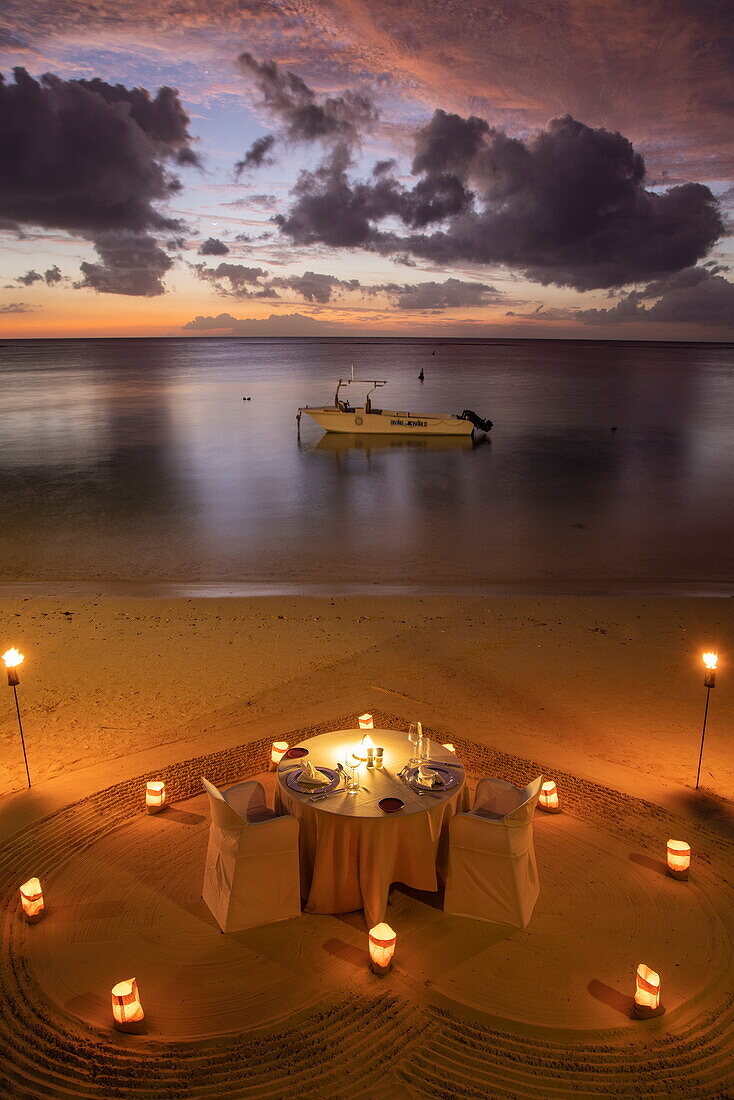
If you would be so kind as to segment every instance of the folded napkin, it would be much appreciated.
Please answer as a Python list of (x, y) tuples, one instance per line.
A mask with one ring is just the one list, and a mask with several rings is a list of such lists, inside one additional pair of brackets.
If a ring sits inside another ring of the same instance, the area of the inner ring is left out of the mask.
[(431, 769), (419, 766), (416, 778), (419, 785), (429, 787), (444, 786), (444, 779), (437, 773)]
[(297, 781), (300, 786), (316, 787), (327, 786), (331, 780), (315, 769), (312, 762), (308, 759), (305, 763), (302, 771)]

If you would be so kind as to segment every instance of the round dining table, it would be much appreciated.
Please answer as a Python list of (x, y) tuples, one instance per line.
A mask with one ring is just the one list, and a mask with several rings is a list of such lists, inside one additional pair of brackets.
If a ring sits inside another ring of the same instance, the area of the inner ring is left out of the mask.
[[(448, 844), (448, 824), (455, 813), (469, 809), (469, 797), (464, 770), (454, 753), (428, 740), (423, 763), (446, 764), (452, 786), (420, 795), (400, 773), (415, 751), (405, 733), (380, 729), (365, 730), (350, 729), (330, 732), (308, 739), (293, 748), (308, 750), (306, 755), (296, 759), (286, 756), (278, 764), (275, 800), (277, 812), (294, 815), (299, 822), (301, 892), (307, 913), (334, 914), (363, 910), (370, 928), (384, 920), (391, 882), (399, 882), (418, 890), (434, 892), (438, 889), (437, 864), (443, 867)], [(360, 766), (357, 774), (359, 790), (347, 791), (341, 775), (339, 787), (323, 798), (314, 797), (320, 792), (295, 790), (295, 776), (307, 761), (331, 769), (345, 762), (366, 731), (375, 746), (383, 748), (383, 768)], [(395, 812), (386, 812), (378, 804), (386, 798), (400, 799), (404, 806)]]

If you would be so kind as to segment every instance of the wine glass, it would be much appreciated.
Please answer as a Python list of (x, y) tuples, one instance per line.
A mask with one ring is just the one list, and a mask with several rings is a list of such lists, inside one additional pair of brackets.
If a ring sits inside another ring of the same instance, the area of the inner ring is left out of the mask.
[(410, 765), (420, 764), (420, 754), (423, 737), (421, 722), (414, 722), (409, 725), (408, 736), (409, 741), (414, 747), (414, 752), (409, 761)]
[(345, 762), (351, 773), (351, 777), (349, 785), (349, 790), (355, 792), (359, 790), (358, 770), (362, 763), (362, 759), (353, 752), (350, 752), (347, 756)]

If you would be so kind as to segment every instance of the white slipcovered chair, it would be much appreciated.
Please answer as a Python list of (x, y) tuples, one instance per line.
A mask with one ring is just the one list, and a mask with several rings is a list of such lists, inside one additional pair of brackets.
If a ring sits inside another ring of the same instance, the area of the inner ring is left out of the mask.
[(499, 779), (483, 779), (478, 783), (473, 809), (467, 813), (455, 814), (450, 824), (444, 912), (522, 928), (527, 927), (539, 894), (539, 886), (533, 842), (532, 819), (543, 779), (542, 775), (521, 790)]
[(211, 822), (206, 859), (202, 896), (223, 932), (234, 932), (300, 915), (300, 899), (298, 823), (293, 816), (279, 816), (268, 810), (262, 785), (255, 781), (242, 782), (222, 792), (202, 776), (210, 802)]

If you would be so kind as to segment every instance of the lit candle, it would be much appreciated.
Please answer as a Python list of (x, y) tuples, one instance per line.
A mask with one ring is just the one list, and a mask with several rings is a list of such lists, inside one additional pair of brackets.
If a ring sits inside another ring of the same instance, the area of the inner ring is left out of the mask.
[(542, 784), (538, 802), (538, 806), (543, 810), (550, 813), (559, 813), (560, 809), (559, 798), (556, 783), (553, 781), (547, 781)]
[(354, 757), (362, 763), (367, 762), (371, 751), (374, 756), (374, 744), (369, 734), (365, 734), (360, 740), (360, 742), (356, 745), (352, 751)]
[(658, 974), (646, 965), (641, 963), (637, 966), (636, 977), (636, 989), (634, 999), (634, 1017), (641, 1019), (645, 1019), (662, 1014), (664, 1010), (660, 1003), (660, 978)]
[(23, 884), (20, 888), (20, 896), (23, 913), (25, 918), (28, 923), (37, 923), (43, 915), (44, 911), (44, 901), (40, 882), (37, 877), (33, 877)]
[(372, 714), (366, 713), (358, 717), (359, 729), (373, 729), (374, 727)]
[(136, 979), (132, 978), (118, 983), (111, 989), (112, 1009), (114, 1026), (117, 1030), (130, 1033), (141, 1033), (144, 1029), (144, 1014), (139, 995)]
[(273, 771), (289, 748), (289, 743), (284, 741), (277, 741), (272, 743), (271, 756), (271, 768)]
[(369, 933), (369, 949), (371, 968), (373, 972), (381, 976), (385, 975), (390, 968), (396, 942), (396, 934), (387, 923), (381, 923), (371, 929)]
[(165, 788), (165, 782), (161, 781), (148, 781), (146, 787), (146, 808), (148, 814), (155, 814), (159, 812), (164, 808), (166, 795)]
[(670, 839), (667, 843), (667, 859), (668, 873), (673, 877), (679, 880), (687, 880), (689, 876), (689, 872), (691, 853), (691, 849), (689, 844), (678, 840)]

